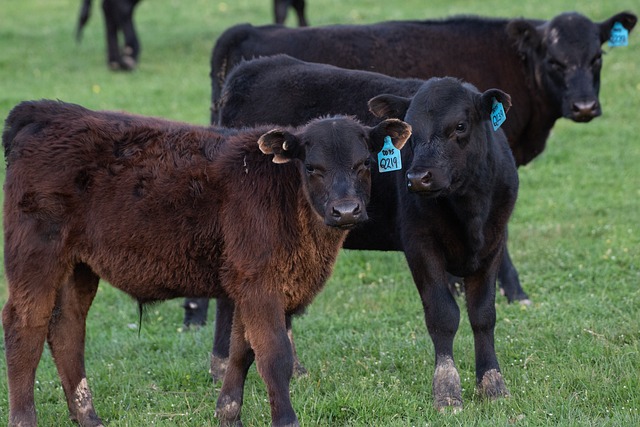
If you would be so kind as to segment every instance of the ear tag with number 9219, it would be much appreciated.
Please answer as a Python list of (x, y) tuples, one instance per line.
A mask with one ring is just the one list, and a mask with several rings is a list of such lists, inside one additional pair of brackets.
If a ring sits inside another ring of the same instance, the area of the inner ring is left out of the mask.
[(378, 164), (380, 173), (393, 171), (398, 170), (402, 168), (402, 164), (401, 160), (400, 151), (392, 144), (392, 140), (389, 136), (385, 136), (384, 140), (384, 144), (381, 151), (378, 154)]
[(492, 108), (490, 117), (494, 132), (497, 131), (501, 125), (506, 119), (506, 114), (503, 107), (502, 103), (493, 98)]
[(609, 39), (608, 44), (611, 47), (628, 46), (628, 41), (629, 31), (619, 22), (615, 22), (611, 30)]

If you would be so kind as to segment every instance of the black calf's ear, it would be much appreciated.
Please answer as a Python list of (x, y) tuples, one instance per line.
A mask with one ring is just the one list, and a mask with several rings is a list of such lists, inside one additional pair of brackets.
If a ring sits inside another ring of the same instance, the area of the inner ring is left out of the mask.
[(383, 121), (376, 126), (370, 129), (369, 136), (369, 144), (372, 152), (379, 152), (382, 148), (384, 144), (384, 140), (386, 136), (390, 137), (394, 146), (398, 149), (402, 148), (411, 135), (412, 129), (409, 124), (397, 119), (388, 119)]
[(619, 22), (627, 31), (631, 32), (635, 26), (637, 22), (637, 16), (631, 13), (627, 12), (621, 12), (602, 22), (598, 24), (600, 31), (600, 37), (601, 43), (605, 43), (609, 39), (611, 34), (611, 30), (615, 23)]
[(377, 117), (385, 118), (384, 117), (390, 118), (403, 119), (412, 99), (389, 94), (382, 94), (370, 99), (368, 103), (369, 111)]
[(519, 52), (527, 56), (534, 56), (533, 54), (538, 50), (542, 43), (542, 37), (537, 27), (531, 23), (523, 19), (514, 19), (507, 24), (506, 31), (509, 38), (515, 42)]
[(274, 154), (272, 161), (279, 164), (288, 162), (296, 156), (299, 146), (299, 140), (295, 135), (287, 131), (280, 129), (273, 129), (260, 137), (258, 141), (260, 150), (265, 154)]
[(505, 114), (510, 108), (512, 104), (510, 95), (498, 89), (490, 89), (482, 93), (479, 97), (479, 104), (478, 108), (480, 112), (482, 119), (485, 120), (489, 119), (492, 111), (494, 99), (498, 102), (502, 103)]

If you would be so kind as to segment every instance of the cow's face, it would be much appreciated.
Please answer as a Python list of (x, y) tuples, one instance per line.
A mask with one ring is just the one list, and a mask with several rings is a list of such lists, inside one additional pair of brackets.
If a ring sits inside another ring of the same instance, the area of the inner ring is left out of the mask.
[(578, 13), (565, 13), (539, 26), (525, 20), (512, 20), (507, 27), (507, 33), (515, 43), (527, 66), (531, 68), (534, 74), (537, 87), (543, 90), (554, 102), (558, 115), (579, 122), (587, 122), (601, 114), (601, 108), (598, 97), (600, 85), (600, 75), (602, 64), (602, 44), (609, 39), (613, 25), (619, 21), (629, 32), (634, 28), (637, 19), (634, 14), (622, 13), (600, 23), (595, 23)]
[(396, 148), (401, 148), (411, 134), (411, 127), (400, 120), (386, 120), (373, 128), (364, 126), (350, 118), (340, 116), (314, 120), (307, 125), (294, 131), (275, 129), (262, 136), (259, 141), (261, 151), (266, 154), (274, 154), (273, 162), (278, 163), (297, 161), (307, 197), (312, 207), (327, 225), (342, 228), (349, 228), (368, 219), (366, 207), (370, 197), (371, 181), (370, 165), (372, 152), (380, 151), (384, 143), (385, 136), (390, 136)]
[(411, 99), (392, 95), (381, 95), (369, 100), (370, 110), (377, 116), (401, 117), (412, 126), (411, 149), (413, 155), (406, 174), (408, 190), (432, 197), (451, 195), (466, 182), (473, 180), (472, 171), (486, 154), (487, 146), (492, 140), (487, 133), (492, 131), (489, 122), (493, 99), (503, 104), (505, 113), (511, 105), (510, 96), (497, 89), (491, 89), (481, 94), (471, 85), (452, 78), (432, 78), (425, 83)]

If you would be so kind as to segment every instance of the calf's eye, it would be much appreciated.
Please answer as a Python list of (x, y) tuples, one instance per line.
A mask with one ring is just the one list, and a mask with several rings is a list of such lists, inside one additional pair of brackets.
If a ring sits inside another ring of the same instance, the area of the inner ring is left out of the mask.
[(565, 65), (558, 61), (554, 59), (550, 59), (548, 62), (551, 67), (558, 71), (562, 71), (565, 69)]
[(466, 123), (462, 122), (461, 122), (456, 125), (455, 130), (458, 133), (463, 133), (466, 131), (467, 127)]
[(314, 172), (315, 170), (315, 169), (312, 165), (308, 164), (305, 164), (305, 166), (306, 172), (310, 174)]

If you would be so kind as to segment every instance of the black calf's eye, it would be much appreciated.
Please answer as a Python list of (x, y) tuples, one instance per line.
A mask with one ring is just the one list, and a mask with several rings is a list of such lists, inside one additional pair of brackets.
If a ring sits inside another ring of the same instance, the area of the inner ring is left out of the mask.
[(366, 159), (363, 163), (364, 166), (368, 168), (371, 166), (371, 161), (370, 159)]
[(466, 123), (462, 122), (461, 122), (456, 125), (455, 130), (458, 133), (463, 133), (466, 131), (467, 127)]
[(305, 164), (305, 166), (306, 172), (310, 174), (314, 172), (315, 170), (315, 169), (312, 165), (308, 164)]
[(558, 61), (554, 59), (550, 59), (548, 62), (551, 67), (558, 71), (564, 71), (565, 67), (565, 65)]

